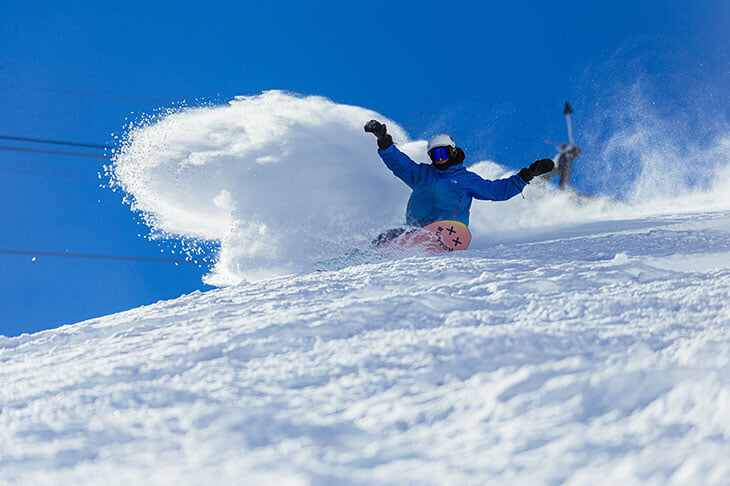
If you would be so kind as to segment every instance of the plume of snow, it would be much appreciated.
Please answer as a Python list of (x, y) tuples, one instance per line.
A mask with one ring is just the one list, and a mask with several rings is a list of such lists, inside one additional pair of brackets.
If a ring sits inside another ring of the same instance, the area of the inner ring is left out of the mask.
[(361, 244), (364, 237), (398, 222), (401, 217), (406, 190), (383, 166), (376, 152), (374, 136), (364, 132), (363, 126), (369, 119), (376, 118), (386, 123), (391, 134), (407, 150), (409, 141), (404, 131), (382, 115), (363, 108), (338, 104), (317, 96), (301, 97), (279, 91), (269, 91), (257, 96), (241, 96), (222, 106), (204, 106), (174, 110), (141, 122), (130, 128), (123, 148), (114, 160), (113, 173), (114, 182), (130, 195), (133, 209), (140, 212), (157, 235), (219, 241), (221, 246), (218, 263), (207, 279), (212, 285), (224, 285), (297, 271), (321, 258)]

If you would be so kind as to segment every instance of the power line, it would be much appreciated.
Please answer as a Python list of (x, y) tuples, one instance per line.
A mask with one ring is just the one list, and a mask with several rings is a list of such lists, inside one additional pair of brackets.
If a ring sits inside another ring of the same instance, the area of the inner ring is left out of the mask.
[(23, 152), (40, 153), (59, 155), (76, 156), (81, 157), (96, 158), (109, 159), (110, 156), (103, 154), (96, 154), (76, 152), (58, 151), (14, 147), (0, 146), (0, 150), (17, 151)]
[(166, 258), (144, 257), (109, 255), (86, 254), (51, 252), (18, 250), (0, 249), (0, 254), (35, 256), (41, 256), (88, 259), (114, 260), (125, 261), (135, 261), (188, 264), (212, 266), (213, 263), (197, 260), (193, 260)]
[(0, 83), (0, 86), (16, 89), (20, 89), (41, 91), (83, 96), (126, 100), (131, 101), (139, 101), (159, 103), (167, 103), (170, 101), (156, 98), (134, 97), (122, 95), (98, 93), (91, 92), (44, 87), (6, 83)]
[(115, 148), (114, 146), (106, 145), (64, 141), (48, 139), (43, 139), (23, 137), (4, 135), (0, 135), (0, 139), (4, 140), (8, 140), (26, 142), (46, 144), (53, 144), (71, 146), (105, 149), (111, 150)]

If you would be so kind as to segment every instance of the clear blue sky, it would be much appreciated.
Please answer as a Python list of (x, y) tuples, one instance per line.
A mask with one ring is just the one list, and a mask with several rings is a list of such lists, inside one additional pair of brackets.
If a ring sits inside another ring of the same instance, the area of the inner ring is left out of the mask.
[[(554, 155), (552, 149), (542, 144), (481, 137), (478, 133), (553, 140), (565, 139), (562, 102), (572, 100), (578, 136), (606, 101), (639, 79), (647, 83), (650, 98), (664, 114), (707, 112), (730, 120), (730, 44), (728, 40), (730, 5), (727, 1), (656, 1), (638, 2), (262, 2), (120, 2), (112, 7), (103, 2), (2, 2), (0, 10), (0, 137), (5, 135), (109, 144), (127, 121), (173, 103), (219, 100), (275, 88), (325, 96), (335, 101), (374, 109), (398, 121), (414, 137), (426, 137), (436, 130), (451, 131), (472, 159), (490, 158), (517, 169), (537, 158)], [(0, 249), (174, 258), (171, 244), (159, 244), (137, 236), (148, 231), (122, 202), (122, 196), (98, 185), (103, 159), (0, 150)], [(0, 254), (0, 334), (13, 335), (54, 327), (139, 306), (204, 288), (200, 279), (203, 268), (167, 263), (107, 261)], [(81, 149), (0, 140), (2, 146), (65, 150)], [(590, 174), (578, 174), (580, 184), (590, 191)], [(114, 95), (118, 97), (81, 95), (73, 92)]]

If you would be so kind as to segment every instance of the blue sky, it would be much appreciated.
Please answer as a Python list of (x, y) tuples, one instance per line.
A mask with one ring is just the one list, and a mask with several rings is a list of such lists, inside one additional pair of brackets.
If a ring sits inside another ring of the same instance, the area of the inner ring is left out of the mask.
[[(589, 159), (622, 118), (616, 114), (632, 86), (641, 85), (647, 101), (663, 119), (682, 118), (681, 135), (702, 141), (711, 131), (702, 120), (730, 120), (730, 48), (728, 42), (730, 3), (721, 1), (573, 2), (267, 2), (128, 2), (109, 7), (99, 2), (3, 2), (0, 23), (0, 135), (111, 144), (129, 121), (175, 103), (215, 102), (274, 88), (325, 96), (337, 102), (372, 108), (399, 122), (415, 138), (424, 138), (436, 131), (449, 131), (472, 159), (489, 158), (518, 169), (537, 158), (553, 155), (553, 149), (543, 143), (495, 138), (501, 136), (557, 140), (566, 138), (561, 103), (572, 101), (577, 138), (590, 131), (594, 136), (583, 145), (585, 164), (576, 168), (577, 186), (586, 191), (596, 190), (590, 171), (601, 170), (601, 161)], [(174, 243), (153, 242), (141, 237), (147, 230), (122, 202), (122, 195), (101, 186), (96, 178), (105, 160), (0, 150), (0, 249), (174, 258)], [(93, 260), (0, 254), (0, 334), (17, 335), (88, 319), (206, 288), (201, 282), (202, 268), (168, 263)], [(67, 150), (80, 149), (0, 140), (2, 146)]]

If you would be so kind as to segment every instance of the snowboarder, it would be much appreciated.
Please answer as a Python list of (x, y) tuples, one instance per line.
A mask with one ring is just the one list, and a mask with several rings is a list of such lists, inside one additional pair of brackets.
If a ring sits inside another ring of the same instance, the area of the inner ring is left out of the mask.
[(408, 202), (406, 214), (406, 223), (408, 227), (391, 229), (378, 236), (371, 244), (376, 247), (398, 237), (411, 229), (422, 227), (437, 220), (456, 220), (468, 226), (472, 199), (500, 201), (507, 200), (522, 192), (523, 188), (535, 177), (552, 171), (555, 163), (550, 159), (541, 159), (522, 169), (517, 174), (507, 178), (495, 180), (486, 180), (462, 166), (466, 156), (449, 135), (442, 134), (436, 135), (430, 139), (427, 148), (432, 164), (417, 164), (394, 146), (391, 135), (387, 133), (386, 126), (375, 120), (371, 120), (364, 127), (365, 131), (373, 134), (377, 137), (378, 153), (388, 168), (413, 190)]

